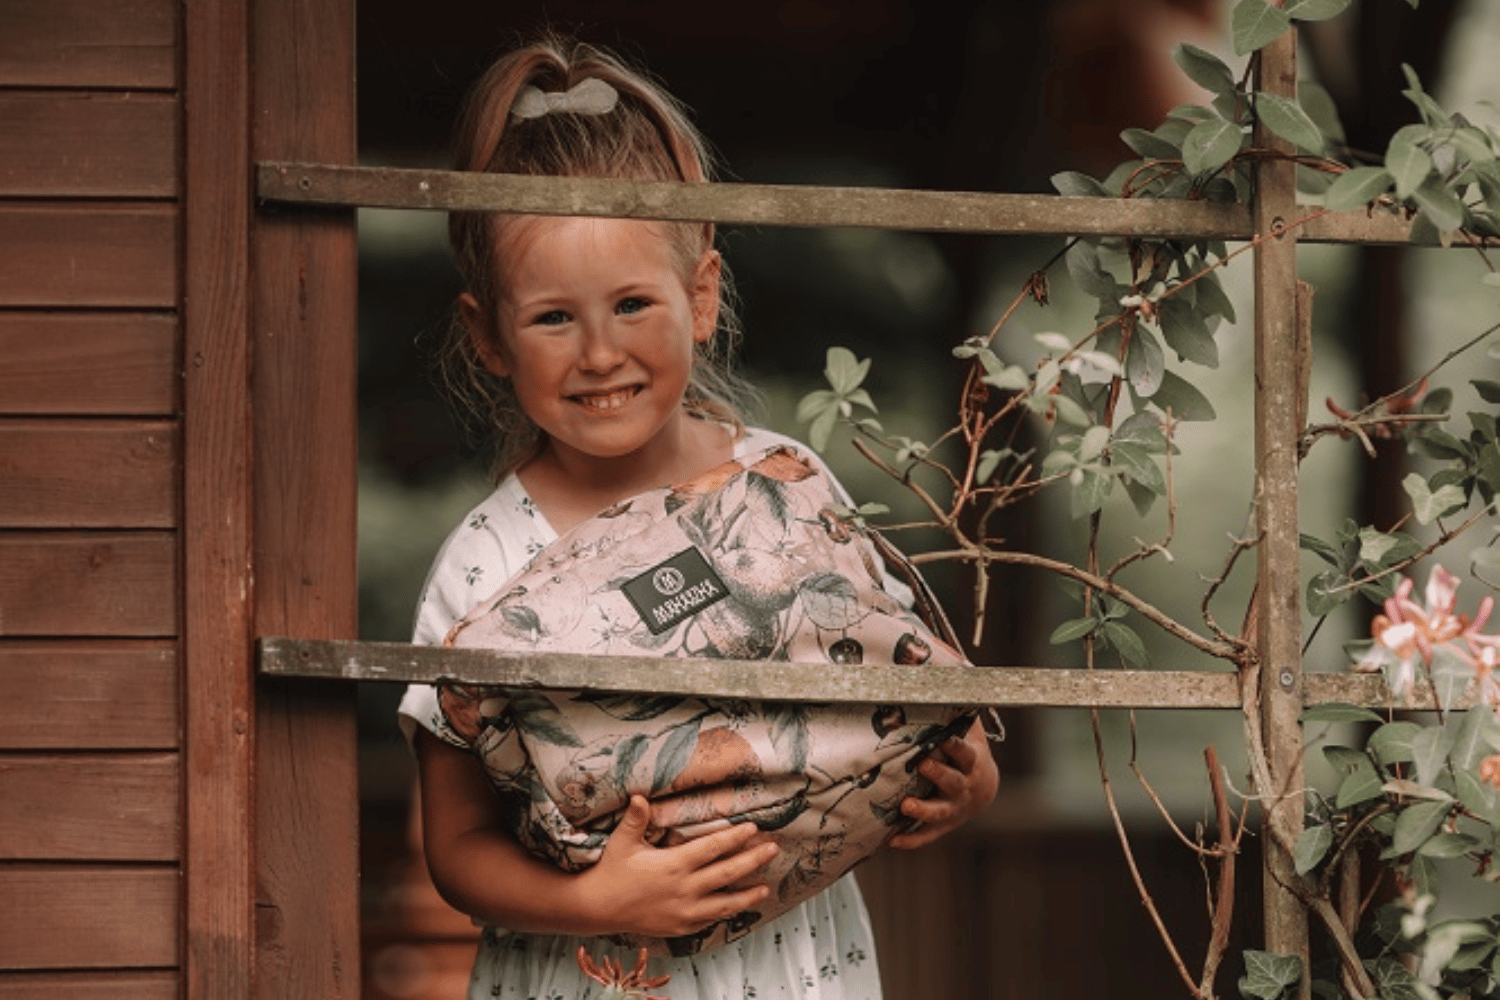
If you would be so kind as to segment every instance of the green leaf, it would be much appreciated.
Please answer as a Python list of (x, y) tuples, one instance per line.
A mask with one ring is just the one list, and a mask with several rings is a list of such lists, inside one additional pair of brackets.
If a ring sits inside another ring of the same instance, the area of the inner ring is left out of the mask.
[(1116, 621), (1106, 621), (1102, 629), (1103, 634), (1129, 664), (1136, 669), (1144, 669), (1150, 664), (1144, 644), (1133, 629)]
[(1341, 553), (1337, 547), (1323, 540), (1302, 532), (1299, 536), (1299, 548), (1315, 554), (1334, 567), (1344, 569), (1348, 568), (1344, 563)]
[(1367, 708), (1345, 703), (1329, 702), (1310, 706), (1303, 711), (1299, 720), (1304, 723), (1321, 722), (1329, 723), (1346, 722), (1362, 722), (1366, 721), (1381, 722), (1382, 718), (1379, 714)]
[(1282, 96), (1258, 91), (1255, 100), (1255, 109), (1260, 121), (1278, 136), (1305, 151), (1317, 154), (1323, 151), (1325, 144), (1323, 136), (1318, 127), (1296, 101)]
[(809, 440), (814, 449), (820, 452), (825, 451), (830, 437), (839, 417), (839, 410), (835, 407), (830, 407), (818, 415), (809, 428)]
[(1064, 622), (1056, 628), (1050, 637), (1049, 642), (1054, 645), (1059, 645), (1078, 640), (1092, 633), (1100, 624), (1095, 618), (1084, 618), (1072, 619)]
[[(1471, 380), (1471, 384), (1485, 402), (1495, 404), (1500, 402), (1500, 382), (1481, 379)], [(1487, 274), (1486, 277), (1493, 277), (1500, 279), (1500, 274)], [(1495, 283), (1500, 284), (1499, 280)]]
[(1412, 67), (1408, 64), (1402, 63), (1402, 69), (1410, 87), (1402, 92), (1421, 112), (1424, 120), (1429, 126), (1448, 126), (1452, 124), (1452, 118), (1423, 90), (1420, 80)]
[(1163, 336), (1167, 343), (1178, 355), (1180, 359), (1211, 368), (1216, 368), (1219, 360), (1217, 345), (1205, 319), (1193, 304), (1178, 296), (1160, 301), (1158, 317)]
[(1479, 847), (1479, 843), (1476, 838), (1461, 833), (1451, 832), (1442, 832), (1424, 842), (1418, 850), (1424, 856), (1432, 858), (1454, 858), (1463, 856)]
[(1384, 783), (1370, 760), (1361, 753), (1347, 770), (1347, 774), (1340, 783), (1337, 792), (1335, 802), (1337, 808), (1342, 809), (1384, 796)]
[(1239, 980), (1238, 987), (1243, 996), (1257, 1000), (1278, 1000), (1286, 990), (1301, 982), (1302, 962), (1300, 956), (1245, 949), (1243, 955), (1247, 974)]
[(1405, 854), (1416, 850), (1435, 833), (1441, 823), (1451, 810), (1452, 803), (1440, 801), (1424, 801), (1407, 806), (1398, 816), (1390, 848), (1397, 854)]
[(1308, 613), (1315, 617), (1322, 617), (1329, 614), (1350, 599), (1352, 591), (1340, 589), (1348, 582), (1347, 576), (1340, 572), (1328, 571), (1314, 576), (1308, 582), (1305, 598)]
[(1402, 482), (1403, 487), (1412, 501), (1414, 514), (1420, 524), (1427, 525), (1448, 513), (1463, 508), (1467, 503), (1467, 498), (1462, 488), (1456, 485), (1446, 485), (1433, 492), (1419, 473), (1411, 473)]
[(1165, 374), (1165, 353), (1155, 333), (1145, 326), (1138, 326), (1135, 335), (1132, 339), (1126, 359), (1125, 374), (1135, 392), (1144, 398), (1151, 398), (1160, 388)]
[(1456, 772), (1475, 769), (1482, 759), (1490, 755), (1489, 733), (1496, 727), (1494, 711), (1487, 707), (1480, 707), (1457, 713), (1451, 713), (1445, 723), (1445, 727), (1455, 728), (1452, 747), (1449, 752), (1449, 759)]
[(1172, 371), (1168, 370), (1163, 373), (1161, 386), (1150, 398), (1151, 402), (1164, 411), (1170, 411), (1176, 419), (1184, 421), (1212, 421), (1216, 416), (1213, 406), (1200, 390)]
[(1148, 160), (1175, 160), (1180, 158), (1179, 148), (1168, 141), (1150, 131), (1135, 127), (1126, 129), (1120, 133), (1120, 138), (1135, 153)]
[(1290, 17), (1297, 20), (1312, 21), (1330, 19), (1340, 14), (1350, 6), (1352, 0), (1287, 0), (1282, 9)]
[(1075, 487), (1072, 493), (1071, 512), (1075, 520), (1101, 509), (1108, 500), (1116, 481), (1115, 477), (1091, 467), (1075, 470)]
[[(1429, 670), (1440, 708), (1446, 710), (1457, 704), (1474, 678), (1473, 667), (1449, 645), (1443, 644), (1433, 648)], [(1451, 756), (1456, 729), (1445, 725), (1444, 730), (1449, 734), (1449, 751)], [(1450, 718), (1450, 723), (1456, 724), (1458, 720)]]
[(1327, 142), (1342, 144), (1345, 140), (1345, 132), (1339, 119), (1336, 105), (1328, 91), (1314, 80), (1304, 79), (1298, 81), (1297, 90), (1298, 102), (1317, 127)]
[(855, 390), (863, 381), (870, 367), (870, 359), (860, 360), (847, 348), (837, 346), (828, 348), (825, 372), (826, 377), (835, 392), (842, 396), (846, 396)]
[(1469, 771), (1457, 773), (1455, 783), (1457, 799), (1470, 811), (1493, 827), (1500, 828), (1500, 790), (1480, 779), (1476, 773)]
[(1341, 211), (1361, 208), (1378, 197), (1388, 192), (1394, 183), (1391, 173), (1383, 167), (1365, 166), (1351, 169), (1339, 175), (1324, 195), (1324, 204), (1332, 210)]
[(1420, 126), (1406, 126), (1396, 132), (1389, 143), (1385, 159), (1385, 166), (1395, 180), (1397, 197), (1403, 200), (1411, 196), (1434, 169), (1434, 165), (1430, 155), (1417, 144), (1420, 139), (1430, 135), (1430, 130)]
[[(1185, 167), (1195, 175), (1215, 171), (1230, 161), (1241, 148), (1244, 137), (1241, 125), (1216, 117), (1197, 124), (1183, 142), (1182, 157)], [(1264, 2), (1264, 0), (1242, 0), (1242, 2)]]
[(1464, 206), (1456, 193), (1435, 174), (1431, 174), (1411, 193), (1411, 197), (1421, 211), (1440, 232), (1447, 232), (1461, 228), (1464, 220)]
[(1139, 445), (1128, 442), (1116, 440), (1111, 445), (1112, 464), (1120, 469), (1132, 481), (1150, 490), (1157, 495), (1166, 495), (1166, 483), (1164, 475), (1146, 450)]
[(820, 389), (808, 393), (799, 401), (796, 411), (795, 418), (798, 423), (805, 423), (814, 419), (827, 409), (836, 407), (838, 400), (837, 395), (829, 390)]
[(1203, 275), (1193, 286), (1197, 291), (1196, 306), (1206, 316), (1220, 316), (1232, 323), (1236, 321), (1236, 315), (1232, 302), (1224, 291), (1217, 275), (1211, 272)]
[(1072, 171), (1067, 171), (1052, 175), (1051, 182), (1060, 195), (1080, 197), (1108, 197), (1112, 196), (1099, 181), (1084, 173)]
[(1191, 44), (1185, 43), (1175, 47), (1171, 57), (1190, 79), (1205, 89), (1216, 94), (1230, 92), (1235, 89), (1235, 79), (1229, 67), (1215, 55)]
[(1098, 249), (1081, 240), (1076, 242), (1067, 250), (1065, 261), (1071, 279), (1085, 293), (1095, 297), (1107, 300), (1113, 308), (1124, 289), (1112, 276), (1107, 273), (1099, 262)]
[(1307, 828), (1300, 834), (1294, 849), (1294, 863), (1296, 874), (1304, 874), (1316, 868), (1333, 844), (1335, 838), (1330, 825), (1324, 824)]
[(1424, 728), (1415, 723), (1403, 720), (1384, 724), (1371, 735), (1368, 741), (1368, 749), (1374, 753), (1381, 764), (1387, 766), (1394, 764), (1413, 761), (1412, 738)]
[(1234, 49), (1237, 55), (1246, 55), (1263, 47), (1283, 34), (1292, 24), (1285, 10), (1272, 6), (1264, 0), (1240, 0), (1232, 14), (1232, 35)]
[(1417, 782), (1434, 787), (1447, 766), (1447, 755), (1451, 734), (1438, 727), (1428, 726), (1413, 734), (1410, 742), (1413, 760), (1417, 773)]

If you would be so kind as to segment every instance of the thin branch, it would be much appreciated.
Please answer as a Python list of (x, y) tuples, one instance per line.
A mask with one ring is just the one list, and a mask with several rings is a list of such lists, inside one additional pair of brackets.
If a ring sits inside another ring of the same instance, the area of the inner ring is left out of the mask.
[(1218, 885), (1211, 923), (1211, 935), (1206, 953), (1198, 992), (1201, 997), (1211, 997), (1218, 968), (1228, 947), (1235, 906), (1235, 858), (1238, 848), (1238, 839), (1233, 833), (1232, 817), (1228, 805), (1219, 762), (1214, 746), (1210, 745), (1203, 750), (1214, 801), (1219, 837), (1217, 852), (1220, 864)]

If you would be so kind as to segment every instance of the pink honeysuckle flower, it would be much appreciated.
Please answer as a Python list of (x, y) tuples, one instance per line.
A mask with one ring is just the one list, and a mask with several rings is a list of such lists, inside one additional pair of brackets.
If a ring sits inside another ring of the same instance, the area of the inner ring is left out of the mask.
[(1486, 596), (1473, 623), (1465, 616), (1453, 612), (1459, 580), (1439, 564), (1431, 571), (1424, 593), (1424, 605), (1411, 599), (1414, 583), (1410, 578), (1402, 578), (1394, 595), (1384, 602), (1384, 614), (1377, 614), (1370, 625), (1374, 644), (1355, 665), (1356, 670), (1372, 672), (1385, 670), (1391, 692), (1398, 697), (1408, 697), (1416, 681), (1418, 661), (1430, 668), (1435, 648), (1462, 638), (1465, 643), (1449, 646), (1462, 658), (1474, 666), (1485, 701), (1500, 708), (1500, 684), (1482, 667), (1481, 650), (1490, 650), (1489, 666), (1497, 664), (1495, 656), (1500, 650), (1500, 636), (1485, 636), (1478, 631), (1487, 621), (1494, 607), (1493, 598)]

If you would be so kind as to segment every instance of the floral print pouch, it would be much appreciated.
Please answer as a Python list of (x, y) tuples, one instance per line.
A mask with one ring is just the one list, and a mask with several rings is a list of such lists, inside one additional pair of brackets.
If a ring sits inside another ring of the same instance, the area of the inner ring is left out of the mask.
[[(752, 822), (782, 850), (758, 876), (773, 888), (763, 906), (679, 939), (622, 941), (672, 955), (692, 954), (723, 945), (825, 888), (904, 827), (900, 799), (931, 791), (914, 766), (949, 736), (966, 733), (977, 712), (945, 707), (756, 701), (670, 695), (543, 691), (452, 684), (440, 686), (438, 699), (448, 726), (481, 758), (520, 842), (537, 855), (573, 872), (594, 863), (633, 793), (651, 801), (651, 839), (660, 846), (677, 843), (741, 822)], [(640, 494), (570, 530), (455, 626), (445, 644), (512, 651), (734, 658), (841, 664), (874, 663), (966, 669), (950, 629), (913, 568), (893, 548), (848, 519), (826, 474), (795, 449), (780, 446), (716, 468), (686, 484)], [(905, 608), (886, 590), (886, 565), (908, 575), (926, 620)]]

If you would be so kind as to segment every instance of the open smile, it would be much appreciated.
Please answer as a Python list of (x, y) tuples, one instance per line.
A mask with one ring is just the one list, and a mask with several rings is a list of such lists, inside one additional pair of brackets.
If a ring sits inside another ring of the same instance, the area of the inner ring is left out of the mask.
[(573, 394), (567, 398), (587, 409), (601, 412), (619, 409), (641, 392), (641, 386), (633, 385), (605, 392)]

